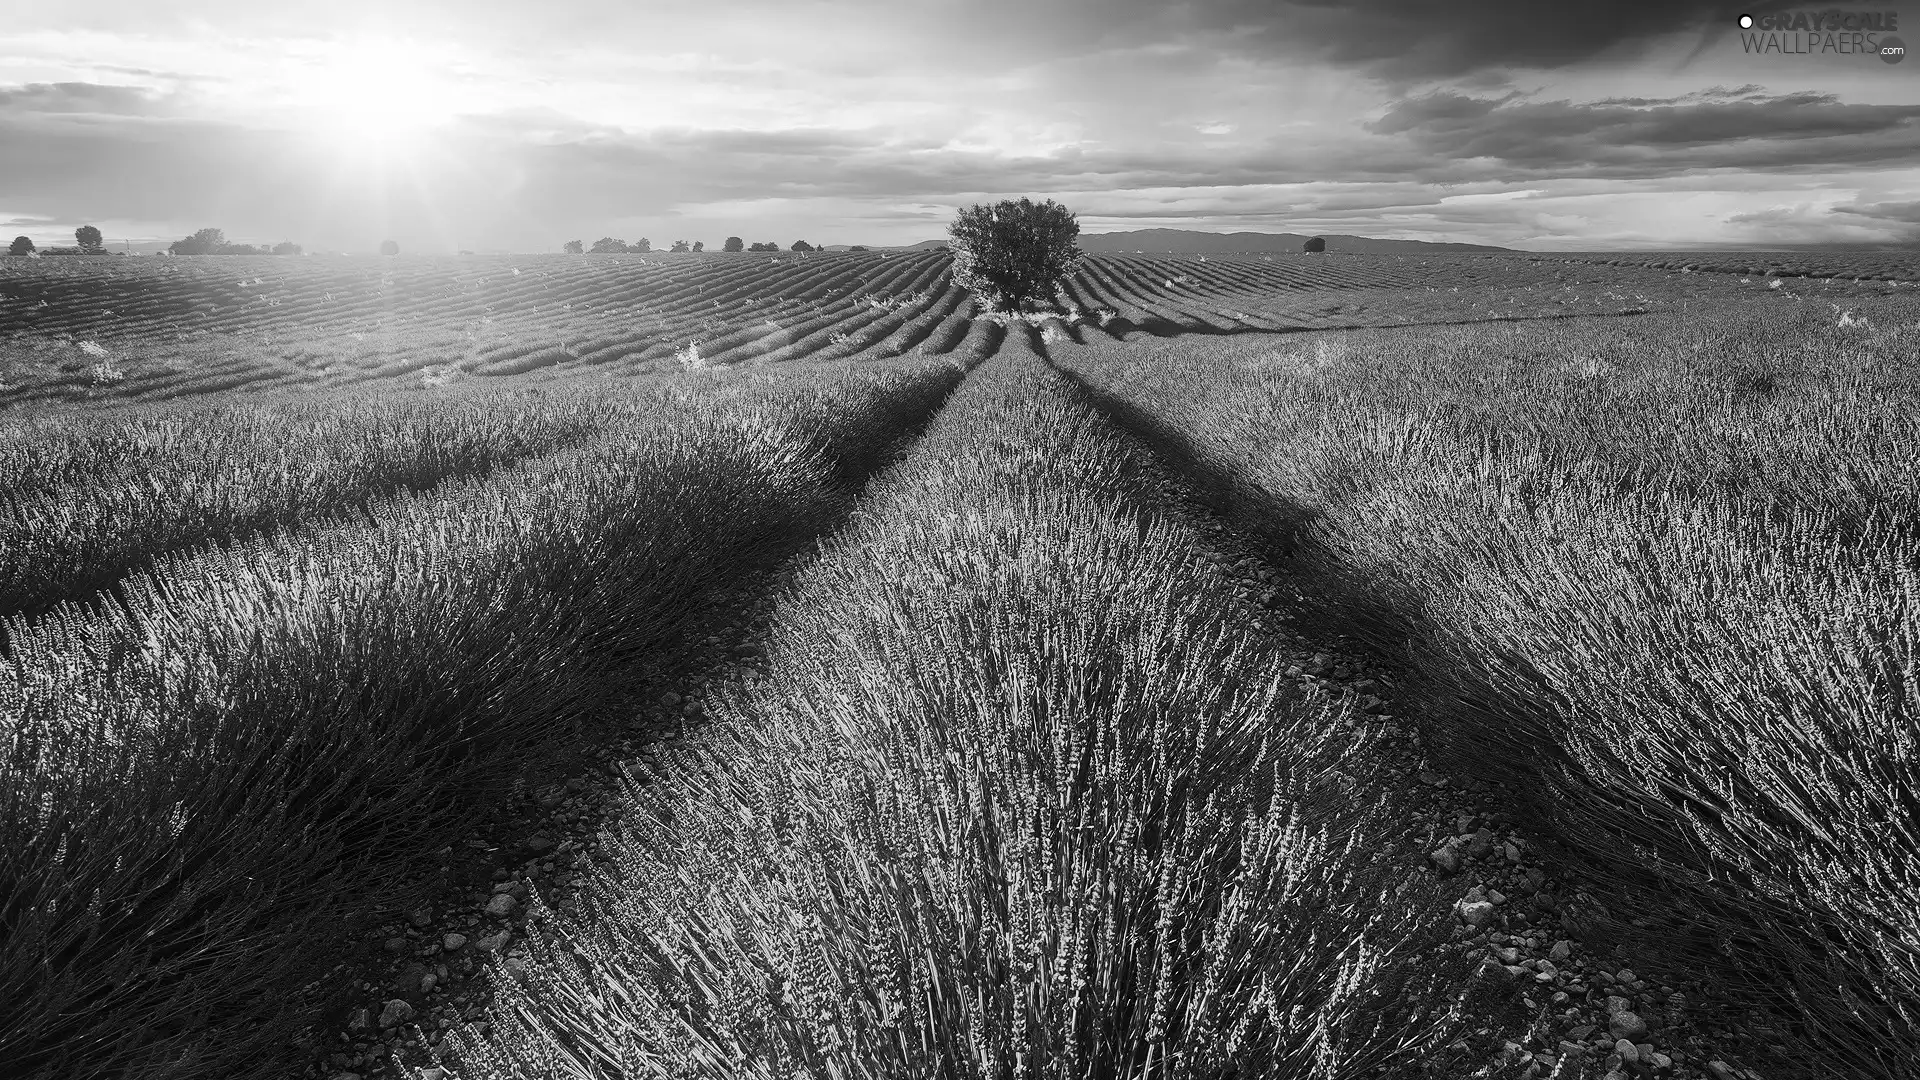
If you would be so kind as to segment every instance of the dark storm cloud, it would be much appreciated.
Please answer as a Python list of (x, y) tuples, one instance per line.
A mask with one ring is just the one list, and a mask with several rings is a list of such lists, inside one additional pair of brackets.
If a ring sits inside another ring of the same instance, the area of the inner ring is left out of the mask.
[(1796, 6), (1788, 0), (1624, 0), (1601, 3), (1543, 4), (1535, 0), (1457, 0), (1438, 4), (1425, 0), (1295, 0), (1281, 11), (1306, 14), (1295, 26), (1290, 19), (1285, 28), (1319, 45), (1321, 57), (1337, 62), (1366, 64), (1394, 78), (1455, 77), (1494, 67), (1560, 68), (1676, 33), (1734, 33), (1738, 14), (1783, 10)]
[(1805, 6), (1785, 0), (1615, 0), (1605, 3), (1542, 4), (1536, 0), (1326, 0), (1194, 0), (1173, 6), (1158, 0), (1086, 0), (1074, 4), (1038, 5), (1010, 0), (988, 0), (980, 26), (994, 28), (1011, 18), (1046, 39), (1077, 28), (1080, 42), (1107, 45), (1137, 43), (1180, 31), (1230, 35), (1229, 49), (1314, 58), (1335, 64), (1364, 67), (1392, 82), (1471, 76), (1489, 69), (1556, 69), (1619, 51), (1630, 51), (1658, 37), (1686, 33), (1703, 40), (1735, 32), (1739, 13), (1759, 14)]
[(1484, 159), (1539, 174), (1667, 175), (1698, 168), (1772, 169), (1903, 164), (1920, 157), (1920, 106), (1847, 104), (1830, 94), (1804, 92), (1767, 97), (1743, 88), (1722, 94), (1707, 92), (1674, 99), (1618, 99), (1582, 105), (1563, 101), (1529, 101), (1516, 94), (1484, 99), (1445, 91), (1398, 101), (1367, 128), (1377, 134), (1400, 136), (1437, 159)]

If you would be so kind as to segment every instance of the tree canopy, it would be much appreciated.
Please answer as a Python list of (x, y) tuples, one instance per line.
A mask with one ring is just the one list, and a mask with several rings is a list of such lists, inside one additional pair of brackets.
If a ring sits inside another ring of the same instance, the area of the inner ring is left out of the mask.
[(231, 247), (225, 239), (223, 230), (216, 228), (201, 228), (191, 235), (170, 245), (169, 252), (176, 255), (200, 255), (229, 253), (224, 249)]
[(1049, 199), (1039, 204), (1023, 198), (989, 205), (977, 204), (960, 212), (949, 228), (955, 283), (983, 295), (992, 309), (1015, 313), (1031, 302), (1048, 299), (1084, 256), (1075, 243), (1080, 230), (1075, 215), (1064, 206)]

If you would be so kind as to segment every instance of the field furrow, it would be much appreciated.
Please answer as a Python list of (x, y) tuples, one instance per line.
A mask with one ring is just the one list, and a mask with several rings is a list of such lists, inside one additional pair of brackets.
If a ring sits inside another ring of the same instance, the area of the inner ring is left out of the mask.
[[(1920, 398), (1911, 365), (1914, 299), (1857, 297), (1843, 314), (1786, 296), (1758, 305), (1617, 320), (1322, 334), (1292, 339), (1179, 339), (1069, 354), (1075, 369), (1197, 478), (1220, 511), (1266, 542), (1268, 559), (1291, 572), (1322, 632), (1349, 632), (1411, 674), (1436, 763), (1501, 792), (1605, 910), (1561, 917), (1561, 931), (1610, 948), (1658, 993), (1633, 985), (1634, 1000), (1666, 1008), (1676, 986), (1698, 977), (1708, 997), (1755, 1011), (1733, 1022), (1771, 1033), (1748, 1048), (1765, 1074), (1903, 1077), (1920, 1054), (1919, 996), (1920, 812), (1911, 799), (1920, 656), (1911, 567), (1920, 561), (1920, 474), (1908, 449), (1920, 435)], [(1566, 1025), (1606, 1020), (1590, 982), (1551, 978), (1569, 998)]]
[(767, 676), (720, 698), (713, 723), (647, 767), (636, 764), (602, 868), (579, 915), (532, 924), (522, 983), (503, 979), (487, 1041), (454, 1029), (446, 1062), (462, 1080), (561, 1072), (733, 1078), (744, 1060), (767, 1075), (916, 1076), (933, 1060), (968, 1075), (1139, 1075), (1301, 1075), (1314, 1063), (1343, 1076), (1411, 1066), (1447, 1040), (1447, 1021), (1424, 1012), (1457, 990), (1421, 951), (1451, 923), (1447, 897), (1434, 887), (1400, 889), (1396, 859), (1417, 858), (1394, 795), (1364, 781), (1378, 740), (1286, 690), (1272, 647), (1239, 633), (1240, 601), (1198, 563), (1194, 537), (1161, 511), (1149, 464), (1036, 357), (1022, 332), (970, 377), (910, 456), (878, 482), (852, 527), (832, 541), (776, 609)]
[(13, 652), (0, 668), (0, 880), (12, 929), (0, 946), (0, 1061), (30, 1080), (86, 1075), (209, 1076), (289, 1052), (290, 990), (323, 971), (349, 915), (399, 900), (385, 891), (411, 859), (459, 839), (470, 800), (556, 748), (556, 735), (612, 702), (686, 620), (743, 574), (791, 556), (844, 511), (850, 483), (879, 465), (960, 377), (953, 365), (929, 364), (735, 378), (702, 376), (679, 405), (625, 416), (596, 441), (540, 461), (378, 506), (362, 520), (287, 531), (192, 555), (167, 557), (123, 583), (123, 605), (95, 613), (67, 605), (32, 623), (12, 622)]

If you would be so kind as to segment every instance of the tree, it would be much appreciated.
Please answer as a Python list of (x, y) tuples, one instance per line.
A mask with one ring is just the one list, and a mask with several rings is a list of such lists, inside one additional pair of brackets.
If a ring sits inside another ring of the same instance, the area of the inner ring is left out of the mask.
[(868, 246), (860, 245), (853, 245), (848, 248), (849, 252), (864, 252), (869, 250)]
[(22, 235), (14, 238), (10, 245), (8, 254), (16, 256), (30, 255), (35, 251), (35, 245), (29, 237)]
[(772, 242), (757, 242), (752, 244), (749, 250), (756, 252), (777, 252), (779, 249), (777, 244)]
[(389, 239), (383, 241), (380, 246), (380, 253), (385, 256), (396, 256), (399, 252), (399, 246), (396, 241)]
[(959, 212), (949, 229), (955, 283), (983, 295), (993, 310), (1016, 312), (1029, 302), (1048, 298), (1084, 257), (1075, 242), (1080, 230), (1074, 213), (1050, 199), (1039, 204), (1025, 198), (988, 205), (977, 205)]
[(649, 253), (651, 249), (650, 239), (643, 237), (630, 245), (628, 250), (639, 253)]
[[(595, 242), (591, 249), (591, 253), (624, 253), (630, 249), (622, 240), (609, 237), (603, 237)], [(644, 248), (637, 248), (637, 250), (644, 250)]]
[(88, 253), (97, 253), (101, 251), (103, 246), (103, 239), (100, 231), (97, 227), (90, 225), (84, 225), (75, 229), (75, 237), (81, 249)]
[(565, 243), (563, 250), (569, 254), (582, 254), (584, 250), (582, 241), (578, 240), (570, 240)]
[(1320, 253), (1326, 251), (1326, 242), (1324, 238), (1317, 236), (1307, 239), (1303, 245), (1303, 250), (1308, 253)]
[(271, 250), (272, 255), (301, 255), (303, 250), (301, 245), (286, 240), (273, 246)]
[(745, 248), (741, 237), (735, 236), (726, 237), (723, 247), (724, 252), (741, 252)]
[(177, 255), (202, 255), (224, 253), (223, 249), (228, 247), (223, 230), (216, 228), (202, 228), (183, 240), (174, 242), (169, 248), (170, 253)]
[(790, 250), (797, 252), (810, 252), (814, 250), (813, 246), (803, 240), (797, 240), (791, 245)]
[(671, 252), (676, 253), (684, 253), (690, 250), (688, 242), (683, 240), (677, 240), (672, 243)]
[(694, 241), (692, 245), (692, 251), (697, 253), (703, 251), (704, 246), (703, 241)]

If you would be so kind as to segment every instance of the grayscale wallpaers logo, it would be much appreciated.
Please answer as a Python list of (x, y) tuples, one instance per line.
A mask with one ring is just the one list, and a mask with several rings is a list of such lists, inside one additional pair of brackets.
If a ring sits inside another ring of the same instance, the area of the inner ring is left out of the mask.
[(1886, 11), (1875, 12), (1829, 10), (1817, 12), (1800, 11), (1738, 16), (1737, 20), (1743, 51), (1750, 54), (1807, 55), (1827, 54), (1875, 57), (1887, 64), (1899, 64), (1905, 56), (1904, 42), (1892, 33), (1897, 29), (1897, 13)]

